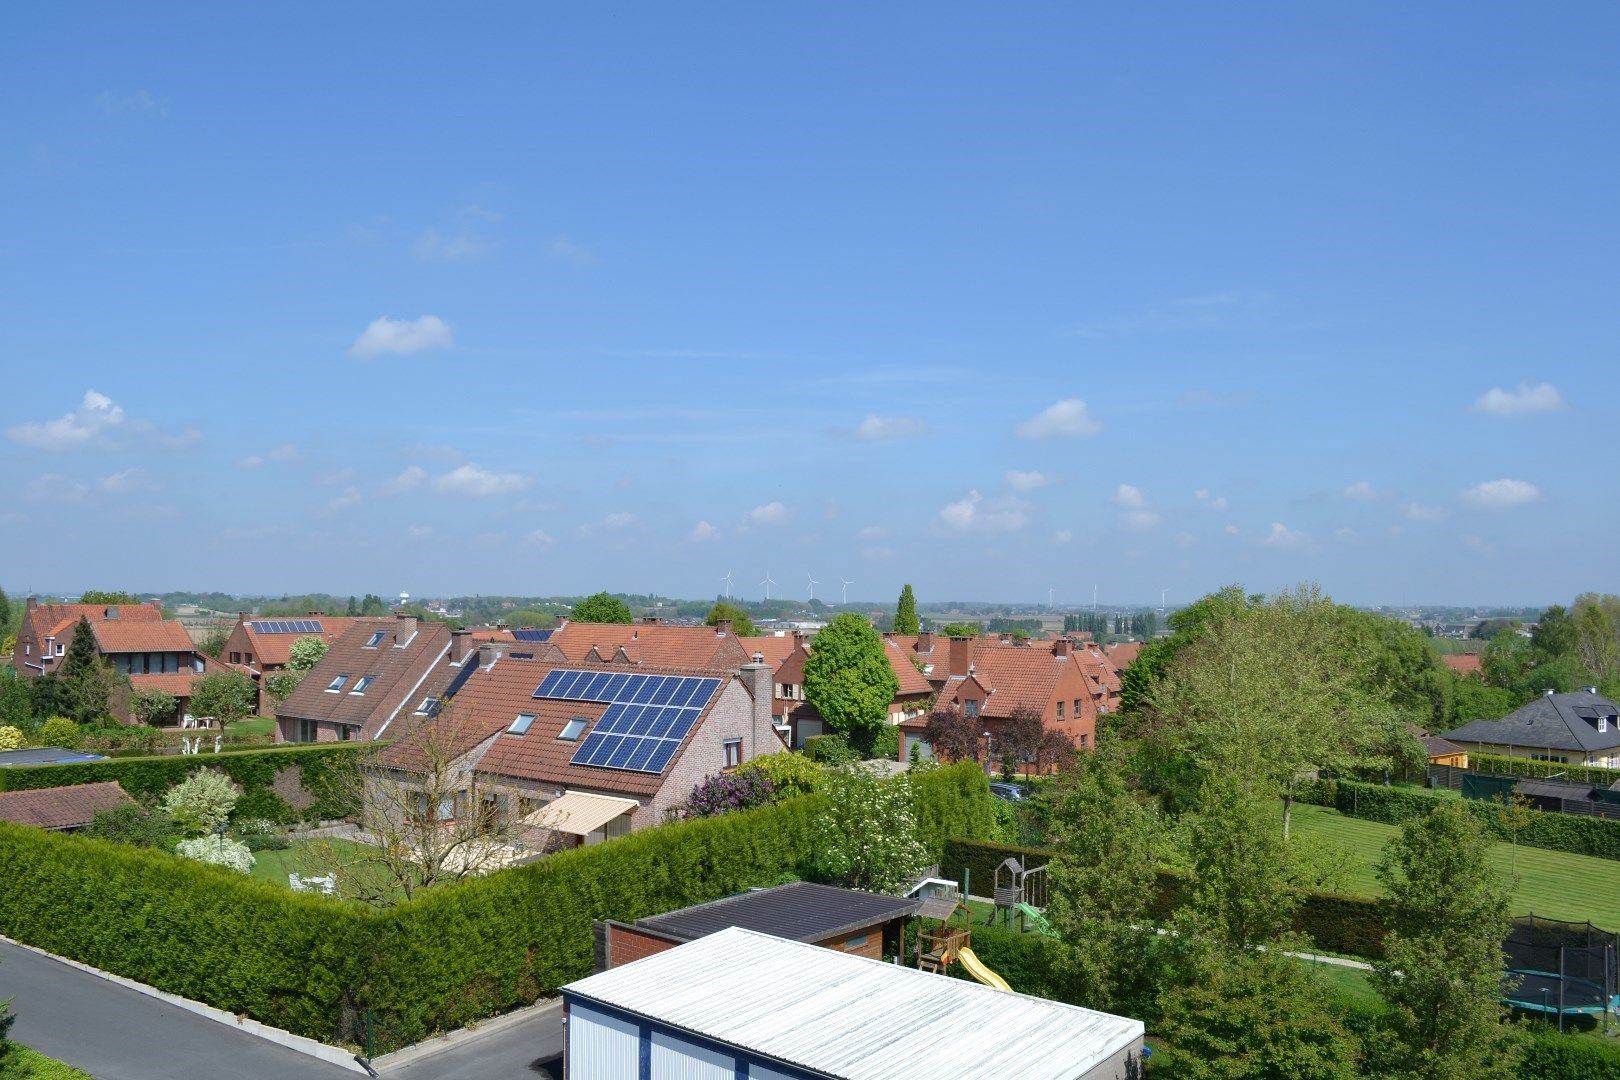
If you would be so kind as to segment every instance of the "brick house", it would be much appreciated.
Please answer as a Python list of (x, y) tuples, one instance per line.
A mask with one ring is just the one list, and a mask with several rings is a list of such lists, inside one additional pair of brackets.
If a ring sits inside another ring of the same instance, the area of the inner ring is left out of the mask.
[(750, 653), (733, 632), (729, 622), (713, 627), (702, 625), (672, 625), (650, 618), (631, 624), (612, 624), (567, 622), (549, 634), (548, 643), (558, 648), (569, 661), (584, 663), (623, 663), (660, 665), (713, 670), (737, 671), (750, 662)]
[(440, 699), (454, 692), (457, 681), (472, 673), (468, 658), (475, 656), (469, 631), (452, 632), (445, 622), (421, 622), (410, 614), (389, 618), (355, 618), (293, 692), (275, 709), (278, 743), (375, 740), (398, 730), (394, 726), (401, 717), (429, 717), (438, 711)]
[[(428, 756), (438, 753), (449, 760), (438, 768), (466, 778), (466, 786), (436, 810), (444, 821), (461, 817), (486, 801), (518, 812), (540, 831), (557, 833), (563, 845), (596, 843), (661, 823), (702, 779), (731, 770), (754, 757), (786, 749), (772, 725), (769, 666), (749, 663), (738, 673), (724, 670), (642, 665), (622, 671), (597, 665), (559, 664), (506, 652), (488, 643), (442, 715), (417, 721), (411, 733), (383, 752), (379, 762), (406, 786), (432, 766)], [(703, 703), (687, 707), (681, 735), (669, 738), (646, 737), (656, 724), (647, 710), (678, 711), (679, 705), (628, 705), (610, 699), (644, 693), (650, 700), (666, 694)], [(668, 744), (640, 751), (632, 743)], [(531, 839), (531, 851), (546, 843)]]
[(255, 616), (247, 612), (239, 612), (236, 624), (232, 628), (218, 659), (249, 676), (259, 688), (258, 711), (261, 715), (274, 715), (273, 702), (264, 689), (264, 676), (286, 669), (292, 644), (305, 637), (318, 637), (330, 646), (357, 621), (359, 617), (322, 615), (314, 612), (302, 617)]
[[(738, 639), (748, 652), (761, 656), (773, 669), (773, 710), (778, 726), (788, 728), (792, 747), (803, 747), (805, 739), (825, 732), (819, 711), (804, 696), (804, 668), (814, 641), (803, 632), (797, 631), (791, 634), (755, 636)], [(882, 638), (884, 651), (900, 686), (889, 706), (889, 722), (894, 725), (925, 715), (936, 691), (912, 660), (896, 635), (886, 633)]]

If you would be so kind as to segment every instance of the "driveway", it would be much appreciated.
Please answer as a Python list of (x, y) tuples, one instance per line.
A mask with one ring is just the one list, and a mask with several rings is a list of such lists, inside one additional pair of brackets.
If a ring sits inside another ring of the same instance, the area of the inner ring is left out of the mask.
[(561, 1008), (560, 1004), (548, 1009), (540, 1010), (513, 1024), (489, 1031), (474, 1031), (439, 1052), (426, 1056), (414, 1056), (406, 1063), (395, 1066), (385, 1056), (375, 1063), (383, 1080), (549, 1080), (562, 1080), (561, 1059), (563, 1044)]
[(206, 1077), (210, 1080), (348, 1080), (364, 1076), (282, 1047), (5, 942), (0, 942), (0, 999), (14, 996), (13, 1011), (17, 1018), (10, 1037), (45, 1054), (64, 1061), (101, 1080), (173, 1080), (177, 1077)]

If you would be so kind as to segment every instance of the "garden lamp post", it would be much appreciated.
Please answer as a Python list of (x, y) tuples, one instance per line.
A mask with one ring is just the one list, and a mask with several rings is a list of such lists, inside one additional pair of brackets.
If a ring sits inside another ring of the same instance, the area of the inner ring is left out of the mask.
[(984, 767), (985, 774), (990, 774), (992, 770), (991, 761), (991, 741), (992, 737), (990, 732), (987, 730), (981, 734), (985, 744)]

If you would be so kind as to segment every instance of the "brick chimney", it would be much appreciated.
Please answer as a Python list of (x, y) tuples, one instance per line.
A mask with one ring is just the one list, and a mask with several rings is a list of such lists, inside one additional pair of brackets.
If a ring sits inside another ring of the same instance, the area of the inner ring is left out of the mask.
[(1068, 657), (1071, 652), (1071, 643), (1069, 639), (1065, 637), (1060, 637), (1054, 642), (1052, 651), (1054, 656), (1061, 658)]
[(481, 642), (478, 647), (478, 665), (485, 668), (492, 667), (502, 654), (498, 642)]
[(37, 596), (31, 595), (26, 598), (26, 610), (31, 611), (35, 610), (38, 606), (38, 600)]
[(450, 658), (451, 662), (460, 664), (472, 650), (472, 631), (465, 629), (457, 629), (452, 631)]
[(916, 652), (924, 654), (930, 653), (934, 646), (934, 632), (931, 630), (920, 630), (917, 635)]
[(774, 731), (772, 711), (773, 673), (770, 665), (765, 662), (763, 653), (755, 652), (749, 662), (741, 667), (739, 674), (752, 697), (752, 716), (753, 738), (750, 756), (776, 752), (780, 747), (780, 743)]
[(951, 677), (968, 675), (971, 667), (971, 658), (973, 639), (966, 637), (950, 637), (949, 642), (949, 660), (948, 673)]
[(417, 620), (414, 615), (399, 613), (396, 617), (396, 644), (405, 644), (417, 631)]
[(734, 624), (732, 620), (726, 619), (717, 621), (715, 628), (716, 637), (728, 637), (733, 635), (734, 631)]

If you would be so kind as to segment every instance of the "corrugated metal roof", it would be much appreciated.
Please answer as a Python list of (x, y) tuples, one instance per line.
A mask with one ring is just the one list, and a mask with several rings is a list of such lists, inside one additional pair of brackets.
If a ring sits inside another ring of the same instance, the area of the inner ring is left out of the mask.
[(864, 1080), (933, 1080), (938, 1077), (1037, 1080), (1073, 1080), (1143, 1036), (1141, 1021), (1013, 993), (734, 927), (568, 985), (563, 991), (767, 1057), (833, 1076)]

